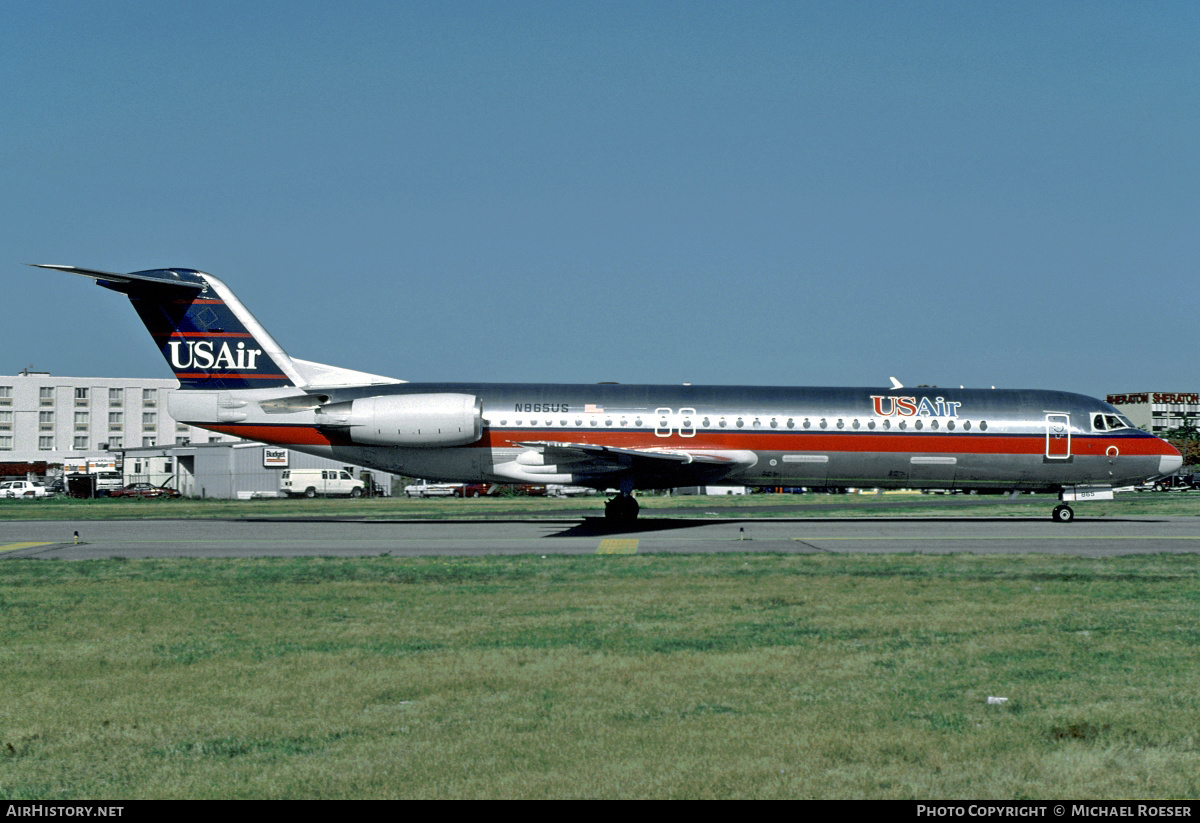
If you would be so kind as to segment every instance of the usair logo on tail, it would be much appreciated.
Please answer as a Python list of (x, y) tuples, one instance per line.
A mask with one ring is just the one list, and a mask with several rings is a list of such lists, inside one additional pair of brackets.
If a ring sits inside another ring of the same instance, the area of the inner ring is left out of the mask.
[(221, 343), (219, 349), (215, 349), (215, 341), (169, 341), (169, 358), (172, 366), (176, 369), (186, 369), (190, 368), (211, 369), (257, 370), (256, 360), (263, 350), (246, 348), (245, 343), (239, 342), (234, 349), (226, 342)]

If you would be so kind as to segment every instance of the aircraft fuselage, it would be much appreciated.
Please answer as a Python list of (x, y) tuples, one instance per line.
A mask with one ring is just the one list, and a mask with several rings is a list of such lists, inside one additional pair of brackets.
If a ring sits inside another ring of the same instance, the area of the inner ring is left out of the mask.
[(176, 417), (212, 429), (406, 475), (466, 482), (543, 482), (615, 487), (622, 470), (521, 460), (530, 443), (574, 444), (730, 457), (728, 462), (663, 466), (663, 472), (637, 470), (633, 487), (646, 488), (725, 482), (757, 486), (836, 486), (997, 490), (1055, 490), (1074, 485), (1125, 485), (1178, 467), (1175, 449), (1154, 436), (1130, 427), (1113, 428), (1104, 422), (1119, 418), (1119, 412), (1106, 403), (1083, 395), (1055, 391), (927, 388), (912, 389), (568, 384), (406, 384), (322, 390), (323, 408), (381, 395), (468, 395), (481, 400), (481, 433), (476, 443), (432, 448), (357, 444), (345, 430), (324, 425), (317, 409), (282, 415), (259, 414), (230, 424)]

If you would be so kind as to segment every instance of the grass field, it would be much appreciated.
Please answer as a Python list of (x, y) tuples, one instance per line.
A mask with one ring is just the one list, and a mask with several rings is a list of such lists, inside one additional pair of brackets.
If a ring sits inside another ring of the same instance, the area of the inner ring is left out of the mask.
[(96, 561), (0, 560), (0, 799), (466, 797), (1142, 798), (1200, 796), (1200, 559), (1193, 555), (1087, 559), (1058, 556), (731, 555)]

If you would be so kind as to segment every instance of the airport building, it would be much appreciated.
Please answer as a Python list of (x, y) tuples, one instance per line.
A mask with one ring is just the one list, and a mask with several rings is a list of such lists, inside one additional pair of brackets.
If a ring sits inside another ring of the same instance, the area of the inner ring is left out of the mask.
[[(24, 473), (26, 464), (46, 464), (48, 474), (119, 471), (125, 481), (167, 485), (187, 496), (237, 499), (276, 494), (281, 472), (290, 468), (345, 469), (358, 479), (364, 472), (363, 468), (177, 423), (168, 412), (168, 396), (179, 387), (174, 379), (57, 377), (47, 373), (25, 371), (15, 376), (0, 376), (0, 475), (6, 463)], [(389, 491), (392, 476), (372, 471), (371, 480)]]
[(57, 377), (44, 373), (25, 371), (15, 376), (0, 376), (0, 462), (35, 462), (62, 463), (69, 458), (102, 458), (125, 448), (196, 443), (214, 443), (237, 440), (231, 437), (178, 423), (167, 412), (167, 397), (178, 385), (174, 379)]
[(1155, 434), (1162, 435), (1179, 428), (1187, 422), (1200, 428), (1200, 392), (1132, 392), (1106, 395), (1106, 401), (1119, 409), (1137, 427)]
[(121, 452), (124, 482), (147, 482), (157, 486), (165, 485), (178, 490), (186, 497), (233, 499), (270, 498), (280, 496), (281, 476), (284, 471), (297, 469), (344, 470), (354, 478), (363, 480), (367, 489), (378, 487), (384, 495), (390, 494), (392, 475), (283, 448), (245, 440), (236, 439), (230, 442), (205, 443), (164, 447), (140, 447)]

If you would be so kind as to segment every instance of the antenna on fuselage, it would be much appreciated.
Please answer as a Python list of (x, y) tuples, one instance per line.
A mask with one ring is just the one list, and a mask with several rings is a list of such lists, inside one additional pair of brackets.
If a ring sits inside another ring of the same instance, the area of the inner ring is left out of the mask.
[(891, 388), (894, 390), (903, 388), (903, 386), (894, 376), (890, 377), (891, 384)]

